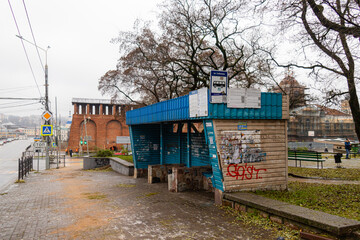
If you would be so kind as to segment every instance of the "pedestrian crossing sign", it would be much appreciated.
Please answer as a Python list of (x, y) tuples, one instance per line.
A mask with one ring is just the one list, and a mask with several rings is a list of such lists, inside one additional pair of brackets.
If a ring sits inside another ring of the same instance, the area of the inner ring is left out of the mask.
[(51, 125), (41, 125), (41, 136), (49, 136), (53, 135), (53, 126)]

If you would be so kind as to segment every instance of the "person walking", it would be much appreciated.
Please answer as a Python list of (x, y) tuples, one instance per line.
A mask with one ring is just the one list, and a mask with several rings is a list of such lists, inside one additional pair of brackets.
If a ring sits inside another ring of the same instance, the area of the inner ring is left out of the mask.
[(346, 157), (345, 159), (350, 159), (350, 158), (349, 154), (350, 156), (351, 145), (350, 140), (347, 138), (346, 137), (345, 143)]
[(69, 153), (70, 157), (72, 157), (72, 153), (73, 153), (72, 149), (69, 149)]

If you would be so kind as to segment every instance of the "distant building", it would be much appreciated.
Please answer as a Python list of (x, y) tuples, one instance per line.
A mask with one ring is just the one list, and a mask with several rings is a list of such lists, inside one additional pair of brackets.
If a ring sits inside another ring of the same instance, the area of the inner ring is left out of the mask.
[(341, 111), (348, 114), (351, 114), (351, 110), (350, 107), (349, 102), (348, 100), (344, 100), (342, 101), (341, 102)]
[[(126, 123), (126, 112), (138, 107), (135, 105), (123, 104), (120, 102), (114, 102), (110, 100), (73, 98), (72, 103), (74, 106), (74, 113), (72, 117), (68, 147), (75, 151), (77, 149), (86, 151), (89, 146), (89, 150), (102, 149), (120, 149), (121, 145), (130, 145), (129, 129)], [(87, 145), (83, 144), (86, 140)], [(83, 145), (80, 144), (82, 140)]]
[(281, 93), (286, 94), (289, 96), (289, 108), (292, 109), (304, 106), (306, 105), (306, 95), (305, 90), (308, 89), (304, 86), (298, 83), (298, 81), (294, 78), (293, 74), (288, 73), (285, 77), (279, 84), (278, 86), (274, 87), (272, 91)]
[(294, 109), (290, 111), (290, 119), (288, 123), (288, 141), (311, 141), (315, 138), (344, 138), (357, 139), (355, 131), (355, 126), (351, 115), (337, 110), (318, 105), (310, 105), (306, 106), (300, 107)]

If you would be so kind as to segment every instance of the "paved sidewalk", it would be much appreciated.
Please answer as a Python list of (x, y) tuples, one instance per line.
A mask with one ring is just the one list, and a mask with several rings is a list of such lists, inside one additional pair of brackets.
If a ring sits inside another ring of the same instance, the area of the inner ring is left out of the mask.
[(199, 192), (170, 193), (166, 184), (147, 184), (146, 179), (136, 179), (113, 172), (82, 171), (82, 163), (75, 162), (64, 168), (49, 170), (30, 174), (25, 183), (12, 185), (0, 193), (0, 239), (142, 239), (277, 239), (273, 232), (256, 227), (245, 226), (238, 222), (231, 216), (227, 215), (224, 211), (213, 205), (213, 195)]
[(290, 177), (288, 178), (289, 182), (296, 182), (313, 183), (324, 184), (335, 185), (352, 184), (360, 185), (360, 181), (356, 181), (338, 180), (321, 179), (305, 178), (300, 178)]

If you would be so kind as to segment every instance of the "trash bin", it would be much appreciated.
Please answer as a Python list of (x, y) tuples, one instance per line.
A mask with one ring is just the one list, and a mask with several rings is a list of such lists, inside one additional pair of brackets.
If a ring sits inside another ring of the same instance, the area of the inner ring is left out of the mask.
[(335, 163), (336, 163), (338, 168), (340, 168), (341, 158), (343, 155), (342, 153), (338, 153), (334, 155)]

